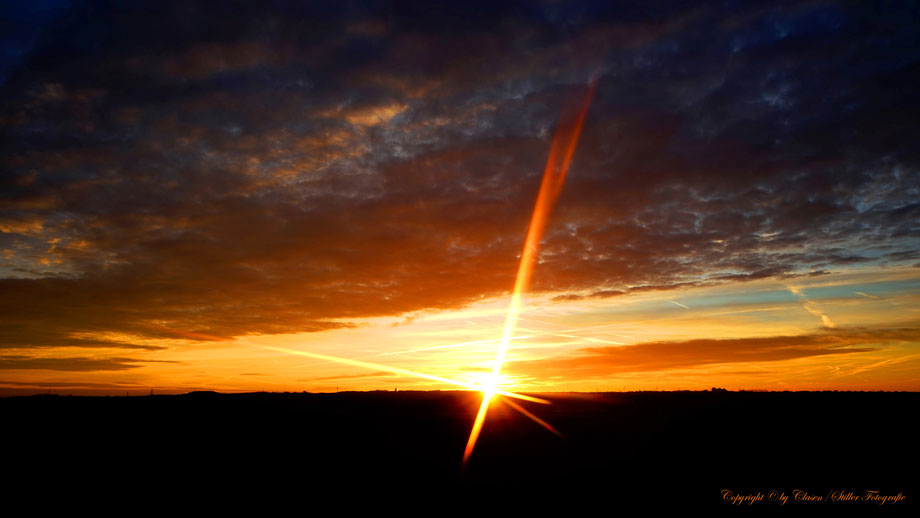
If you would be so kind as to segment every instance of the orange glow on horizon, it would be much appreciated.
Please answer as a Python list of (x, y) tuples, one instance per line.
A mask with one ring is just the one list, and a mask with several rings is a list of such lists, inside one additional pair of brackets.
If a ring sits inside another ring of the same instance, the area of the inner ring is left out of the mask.
[(538, 195), (524, 245), (506, 318), (503, 333), (493, 366), (491, 376), (483, 392), (483, 398), (473, 425), (463, 456), (463, 465), (466, 465), (478, 439), (493, 397), (499, 392), (497, 386), (501, 370), (521, 312), (522, 298), (528, 287), (531, 280), (540, 242), (544, 233), (553, 207), (559, 196), (580, 135), (597, 81), (592, 81), (587, 88), (576, 117), (571, 120), (561, 120), (554, 135)]
[[(280, 352), (350, 365), (370, 369), (375, 369), (397, 374), (420, 378), (475, 390), (483, 390), (483, 388), (474, 384), (410, 370), (386, 365), (316, 353), (294, 349), (273, 346), (250, 344), (254, 347)], [(510, 398), (514, 398), (542, 404), (549, 404), (546, 400), (512, 392), (500, 390), (494, 393)]]

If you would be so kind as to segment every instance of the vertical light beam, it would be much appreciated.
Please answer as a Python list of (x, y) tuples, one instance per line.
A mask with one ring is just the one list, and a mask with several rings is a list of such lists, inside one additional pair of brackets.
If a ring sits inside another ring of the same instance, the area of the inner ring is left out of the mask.
[(578, 110), (574, 118), (561, 117), (554, 134), (548, 158), (521, 257), (501, 339), (490, 377), (483, 390), (483, 398), (472, 428), (463, 456), (463, 466), (465, 467), (479, 437), (490, 404), (496, 393), (500, 372), (516, 327), (522, 304), (522, 298), (529, 285), (538, 251), (538, 247), (543, 235), (552, 209), (560, 194), (587, 112), (596, 84), (596, 79), (589, 84)]

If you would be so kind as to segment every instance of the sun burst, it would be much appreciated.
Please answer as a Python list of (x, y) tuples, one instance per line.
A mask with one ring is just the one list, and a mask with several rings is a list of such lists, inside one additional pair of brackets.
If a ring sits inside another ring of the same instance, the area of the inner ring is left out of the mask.
[(595, 88), (596, 82), (592, 81), (588, 86), (574, 116), (563, 116), (557, 126), (551, 145), (540, 188), (528, 229), (510, 302), (506, 315), (501, 339), (476, 341), (419, 349), (426, 350), (495, 342), (499, 343), (491, 371), (482, 377), (479, 383), (472, 383), (359, 359), (346, 358), (296, 349), (258, 344), (243, 340), (238, 343), (263, 349), (397, 374), (461, 387), (481, 392), (482, 399), (464, 451), (462, 465), (465, 469), (482, 430), (491, 404), (499, 400), (552, 433), (562, 437), (561, 432), (513, 400), (517, 399), (534, 403), (549, 404), (547, 400), (503, 389), (509, 381), (501, 372), (511, 341), (516, 339), (514, 335), (523, 305), (523, 297), (529, 286), (538, 254), (540, 242), (544, 234), (553, 207), (559, 196), (579, 138)]
[[(522, 307), (522, 299), (530, 283), (533, 273), (540, 242), (545, 231), (551, 211), (560, 193), (579, 138), (596, 83), (592, 81), (588, 86), (576, 115), (573, 119), (564, 119), (560, 120), (553, 138), (539, 191), (526, 237), (505, 322), (502, 338), (499, 344), (490, 379), (484, 384), (483, 397), (464, 452), (463, 463), (465, 468), (473, 451), (484, 424), (489, 407), (498, 391), (501, 370), (514, 334)], [(528, 412), (524, 414), (557, 433), (554, 429)], [(522, 411), (516, 404), (513, 408)]]

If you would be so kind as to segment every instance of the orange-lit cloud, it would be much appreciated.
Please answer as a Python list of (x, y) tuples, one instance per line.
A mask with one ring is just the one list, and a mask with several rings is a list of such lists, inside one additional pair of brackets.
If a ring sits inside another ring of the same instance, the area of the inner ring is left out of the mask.
[(651, 371), (717, 364), (772, 362), (827, 355), (854, 355), (876, 351), (889, 345), (898, 343), (917, 344), (920, 340), (920, 327), (889, 329), (837, 329), (802, 335), (725, 339), (699, 339), (663, 342), (649, 342), (626, 346), (581, 348), (577, 354), (537, 360), (528, 360), (508, 363), (508, 371), (539, 378), (548, 378), (559, 374), (572, 379), (601, 377), (621, 373)]
[(17, 355), (0, 355), (0, 370), (38, 370), (80, 372), (115, 371), (139, 368), (143, 363), (153, 361), (162, 362), (165, 360), (143, 360), (127, 358), (89, 358), (73, 357), (51, 358), (40, 358)]

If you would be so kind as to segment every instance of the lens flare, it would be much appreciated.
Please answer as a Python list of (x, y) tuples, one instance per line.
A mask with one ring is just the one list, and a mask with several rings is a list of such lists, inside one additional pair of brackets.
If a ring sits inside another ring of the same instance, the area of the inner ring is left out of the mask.
[(472, 428), (463, 456), (463, 464), (465, 467), (481, 432), (490, 403), (498, 391), (498, 383), (500, 372), (516, 327), (522, 304), (522, 298), (528, 287), (532, 276), (540, 242), (544, 233), (552, 209), (559, 196), (580, 135), (590, 102), (597, 82), (593, 80), (589, 85), (575, 117), (571, 119), (562, 118), (559, 123), (553, 138), (543, 177), (524, 245), (508, 310), (506, 316), (502, 338), (499, 344), (490, 379), (483, 390), (483, 398)]
[(561, 433), (548, 423), (527, 410), (513, 401), (507, 398), (503, 398), (502, 402), (508, 405), (513, 409), (532, 420), (547, 430), (561, 438), (564, 436)]

